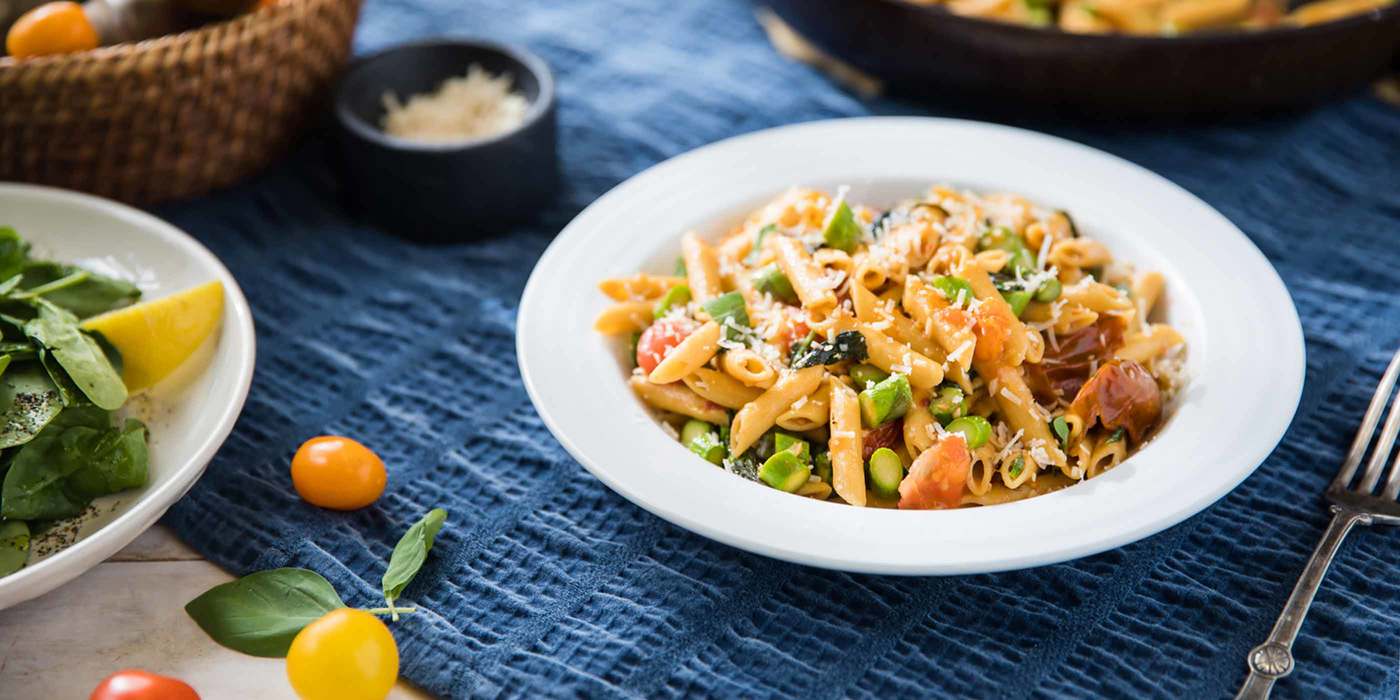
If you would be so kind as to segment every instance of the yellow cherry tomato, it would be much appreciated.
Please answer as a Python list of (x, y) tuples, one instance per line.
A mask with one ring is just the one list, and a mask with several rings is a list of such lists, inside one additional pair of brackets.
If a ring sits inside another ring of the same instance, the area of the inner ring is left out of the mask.
[(293, 640), (286, 657), (287, 676), (300, 700), (383, 700), (392, 689), (398, 676), (399, 656), (394, 638), (385, 624), (372, 614), (358, 609), (341, 608), (327, 614), (303, 628)]
[(10, 28), (7, 36), (6, 47), (9, 54), (18, 58), (50, 54), (68, 53), (92, 49), (99, 45), (99, 39), (96, 31), (79, 4), (65, 0), (41, 5), (22, 15)]
[(321, 507), (339, 510), (352, 510), (364, 507), (374, 502), (383, 492), (387, 479), (384, 463), (374, 452), (355, 440), (337, 436), (320, 436), (307, 441), (297, 451), (291, 463), (291, 475), (295, 489), (305, 501)]

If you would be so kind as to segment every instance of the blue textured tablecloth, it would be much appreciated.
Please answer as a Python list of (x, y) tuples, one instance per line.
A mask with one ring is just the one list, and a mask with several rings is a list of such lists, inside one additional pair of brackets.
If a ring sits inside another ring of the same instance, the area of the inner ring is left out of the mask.
[[(369, 0), (357, 41), (358, 51), (448, 32), (522, 42), (550, 61), (558, 77), (565, 191), (537, 222), (495, 240), (436, 249), (411, 245), (369, 228), (347, 213), (326, 142), (317, 136), (268, 173), (234, 190), (157, 211), (210, 245), (232, 270), (253, 304), (258, 334), (257, 374), (243, 417), (199, 484), (165, 519), (207, 557), (237, 572), (291, 564), (326, 574), (352, 605), (376, 605), (382, 565), (403, 528), (430, 507), (445, 506), (452, 514), (408, 600), (433, 611), (396, 623), (405, 678), (447, 697), (1223, 697), (1242, 679), (1246, 651), (1265, 637), (1328, 516), (1317, 496), (1332, 476), (1400, 328), (1400, 111), (1364, 95), (1310, 112), (1219, 126), (1065, 125), (1019, 122), (1106, 149), (1166, 175), (1220, 209), (1254, 240), (1279, 269), (1304, 319), (1309, 367), (1302, 405), (1283, 443), (1253, 477), (1209, 510), (1155, 537), (1078, 562), (998, 575), (916, 579), (840, 574), (778, 562), (707, 541), (647, 514), (609, 491), (566, 455), (539, 422), (518, 380), (512, 335), (515, 304), (535, 258), (568, 220), (599, 194), (649, 165), (723, 137), (795, 121), (877, 113), (982, 115), (890, 100), (862, 101), (773, 52), (743, 0), (517, 2), (513, 0)], [(1278, 698), (1395, 698), (1400, 647), (1400, 533), (1362, 528), (1341, 551), (1296, 645), (1297, 671), (1277, 688)], [(390, 467), (390, 488), (375, 506), (343, 515), (300, 502), (290, 486), (287, 463), (300, 441), (326, 431), (354, 436), (378, 450)], [(1248, 300), (1220, 300), (1248, 314)]]

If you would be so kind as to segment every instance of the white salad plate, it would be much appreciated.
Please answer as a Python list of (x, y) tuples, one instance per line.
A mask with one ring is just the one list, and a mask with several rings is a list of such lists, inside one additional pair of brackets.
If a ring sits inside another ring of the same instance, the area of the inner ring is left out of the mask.
[(120, 413), (142, 419), (149, 426), (149, 482), (143, 488), (99, 498), (87, 515), (36, 538), (28, 566), (0, 579), (0, 610), (45, 593), (71, 580), (117, 552), (153, 524), (192, 487), (231, 430), (247, 396), (254, 370), (255, 340), (251, 311), (235, 279), (211, 252), (179, 229), (149, 214), (109, 200), (58, 189), (28, 185), (0, 184), (0, 226), (11, 226), (31, 244), (37, 256), (78, 264), (104, 274), (127, 279), (142, 289), (144, 299), (154, 299), (214, 280), (222, 282), (225, 294), (224, 315), (219, 331), (173, 376), (129, 400)]
[[(524, 291), (518, 314), (517, 352), (524, 383), (543, 421), (568, 452), (610, 488), (659, 517), (717, 541), (774, 558), (831, 569), (905, 575), (967, 574), (1045, 565), (1105, 551), (1156, 533), (1206, 508), (1251, 474), (1281, 439), (1296, 410), (1304, 377), (1304, 344), (1296, 310), (1279, 276), (1259, 250), (1225, 217), (1180, 187), (1128, 161), (1061, 138), (992, 124), (929, 118), (867, 118), (804, 123), (736, 137), (681, 155), (638, 174), (597, 200), (567, 226), (540, 259)], [(713, 238), (789, 186), (851, 187), (848, 200), (878, 206), (917, 196), (933, 183), (1022, 194), (1039, 203), (1070, 211), (1082, 232), (1105, 243), (1117, 257), (1167, 277), (1162, 315), (1187, 339), (1186, 384), (1154, 438), (1120, 466), (1094, 479), (1044, 496), (988, 507), (935, 511), (906, 511), (860, 508), (797, 497), (733, 475), (702, 461), (662, 431), (628, 387), (624, 341), (595, 334), (592, 321), (610, 302), (596, 288), (600, 279), (643, 271), (669, 273), (679, 252), (679, 238), (689, 229)]]

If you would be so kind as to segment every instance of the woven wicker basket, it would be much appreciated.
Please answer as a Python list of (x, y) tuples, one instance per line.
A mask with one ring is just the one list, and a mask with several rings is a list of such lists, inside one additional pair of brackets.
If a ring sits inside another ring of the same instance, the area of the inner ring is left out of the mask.
[(249, 176), (281, 154), (322, 103), (345, 62), (362, 0), (284, 0), (275, 6), (180, 34), (80, 53), (23, 60), (0, 58), (0, 180), (19, 180), (83, 190), (139, 205), (198, 195)]

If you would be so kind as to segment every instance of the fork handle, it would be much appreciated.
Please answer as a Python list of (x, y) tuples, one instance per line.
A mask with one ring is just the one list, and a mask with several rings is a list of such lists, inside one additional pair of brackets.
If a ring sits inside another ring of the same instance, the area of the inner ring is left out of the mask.
[(1290, 674), (1294, 665), (1291, 649), (1317, 591), (1339, 547), (1355, 524), (1370, 524), (1370, 518), (1366, 514), (1332, 506), (1334, 515), (1295, 586), (1267, 641), (1251, 650), (1248, 657), (1249, 675), (1236, 696), (1236, 700), (1264, 700), (1268, 697), (1276, 680)]

